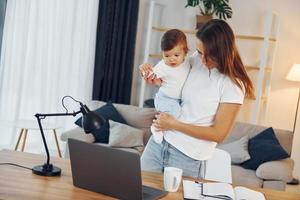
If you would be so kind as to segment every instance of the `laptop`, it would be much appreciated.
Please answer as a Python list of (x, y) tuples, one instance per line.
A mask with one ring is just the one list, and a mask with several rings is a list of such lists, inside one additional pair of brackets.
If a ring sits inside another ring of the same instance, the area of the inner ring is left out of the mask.
[(149, 200), (158, 199), (166, 195), (168, 192), (142, 185), (140, 162), (140, 158), (139, 154), (96, 144), (83, 142), (73, 139), (68, 139), (68, 143), (69, 147), (73, 184), (78, 187), (110, 196), (120, 199), (137, 200)]

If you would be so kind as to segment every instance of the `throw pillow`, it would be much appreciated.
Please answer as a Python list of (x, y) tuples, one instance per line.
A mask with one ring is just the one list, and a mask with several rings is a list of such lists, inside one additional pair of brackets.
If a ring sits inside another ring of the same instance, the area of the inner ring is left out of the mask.
[(249, 137), (246, 135), (238, 140), (230, 143), (224, 144), (219, 145), (218, 148), (219, 148), (226, 151), (230, 154), (232, 164), (239, 164), (244, 162), (245, 161), (250, 159), (250, 156), (248, 152), (248, 143)]
[(118, 104), (116, 104), (114, 105), (121, 115), (125, 118), (128, 125), (139, 128), (145, 128), (149, 129), (149, 128), (153, 122), (154, 117), (157, 112), (155, 109), (151, 108), (142, 108), (130, 105)]
[(132, 127), (125, 124), (120, 123), (110, 120), (109, 121), (110, 128), (109, 141), (109, 146), (114, 147), (132, 147), (143, 146), (143, 138), (144, 132), (143, 130)]
[(278, 141), (275, 135), (274, 131), (272, 127), (271, 127), (267, 129), (266, 129), (259, 134), (249, 140), (248, 148), (251, 159), (241, 164), (241, 166), (247, 169), (249, 169), (256, 170), (259, 166), (260, 165), (265, 162), (277, 160), (284, 159), (289, 157), (288, 153), (285, 151)]
[[(114, 120), (114, 121), (122, 123), (127, 124), (123, 117), (121, 116), (112, 103), (113, 102), (108, 102), (107, 104), (93, 111), (102, 116), (106, 121), (105, 123), (100, 129), (93, 132), (92, 133), (95, 138), (95, 142), (106, 143), (108, 143), (109, 139), (109, 121), (107, 120)], [(81, 127), (82, 127), (82, 117), (80, 117), (76, 122), (75, 120), (75, 124)]]

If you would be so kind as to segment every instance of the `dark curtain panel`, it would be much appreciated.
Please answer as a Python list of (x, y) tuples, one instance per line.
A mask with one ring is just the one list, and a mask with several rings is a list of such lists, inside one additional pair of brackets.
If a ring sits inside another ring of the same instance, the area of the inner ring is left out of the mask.
[(117, 103), (129, 104), (130, 100), (132, 77), (134, 58), (134, 51), (136, 36), (137, 24), (138, 16), (139, 0), (100, 0), (99, 3), (96, 50), (94, 75), (93, 92), (93, 100), (111, 101)]
[(1, 54), (2, 41), (3, 35), (4, 21), (5, 17), (6, 7), (6, 2), (8, 1), (4, 0), (0, 0), (0, 56)]

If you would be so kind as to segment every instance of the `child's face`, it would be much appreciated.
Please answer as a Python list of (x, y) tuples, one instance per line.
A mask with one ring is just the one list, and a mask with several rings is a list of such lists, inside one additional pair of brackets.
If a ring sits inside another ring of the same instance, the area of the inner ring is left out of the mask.
[(184, 62), (184, 57), (185, 59), (186, 54), (182, 46), (180, 45), (176, 45), (174, 48), (168, 51), (164, 51), (162, 52), (163, 56), (163, 59), (166, 65), (173, 67), (175, 67), (179, 65)]

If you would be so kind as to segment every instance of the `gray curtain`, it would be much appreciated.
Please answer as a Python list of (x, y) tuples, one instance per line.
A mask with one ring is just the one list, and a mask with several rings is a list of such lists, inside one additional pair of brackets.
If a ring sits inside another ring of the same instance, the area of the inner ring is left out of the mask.
[(4, 19), (5, 18), (6, 4), (7, 0), (0, 0), (0, 56), (1, 54), (2, 41), (3, 35)]

